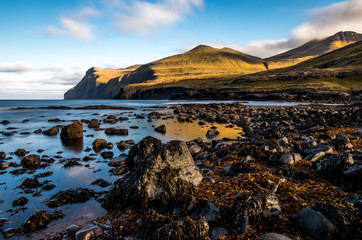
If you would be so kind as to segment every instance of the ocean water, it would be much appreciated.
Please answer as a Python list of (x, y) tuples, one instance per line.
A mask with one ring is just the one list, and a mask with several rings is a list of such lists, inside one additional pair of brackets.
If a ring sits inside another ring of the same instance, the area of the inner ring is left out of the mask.
[[(130, 139), (136, 142), (149, 135), (161, 139), (164, 143), (174, 139), (187, 141), (200, 137), (206, 139), (205, 135), (210, 126), (216, 126), (220, 133), (220, 137), (236, 138), (243, 130), (239, 128), (226, 128), (226, 124), (208, 124), (204, 126), (199, 126), (196, 121), (192, 123), (180, 123), (175, 119), (158, 119), (151, 122), (147, 121), (147, 114), (153, 111), (165, 113), (171, 104), (192, 103), (213, 103), (212, 101), (200, 102), (157, 100), (0, 100), (0, 121), (7, 120), (11, 123), (6, 125), (0, 124), (0, 152), (5, 152), (8, 158), (5, 162), (13, 162), (20, 163), (21, 159), (13, 154), (17, 149), (24, 149), (32, 154), (46, 155), (55, 159), (54, 163), (44, 169), (38, 169), (33, 173), (26, 173), (18, 175), (14, 175), (9, 172), (23, 167), (11, 167), (0, 172), (0, 218), (6, 218), (9, 222), (4, 228), (17, 228), (34, 212), (44, 209), (51, 213), (56, 210), (61, 210), (66, 214), (64, 218), (53, 222), (46, 229), (28, 236), (17, 236), (13, 239), (38, 239), (57, 232), (72, 224), (83, 224), (107, 213), (95, 200), (80, 204), (68, 205), (54, 209), (50, 209), (44, 204), (45, 200), (61, 190), (82, 187), (100, 191), (108, 189), (90, 185), (94, 181), (99, 178), (112, 182), (117, 178), (110, 174), (111, 167), (107, 165), (108, 160), (104, 160), (100, 155), (92, 150), (88, 152), (84, 151), (87, 147), (92, 148), (92, 142), (97, 138), (103, 138), (115, 145), (111, 150), (116, 157), (125, 152), (120, 151), (116, 146), (116, 142)], [(65, 145), (60, 139), (59, 134), (55, 136), (49, 136), (33, 133), (38, 129), (45, 130), (57, 125), (66, 125), (71, 124), (73, 120), (82, 120), (98, 119), (102, 123), (101, 128), (115, 127), (128, 129), (128, 136), (111, 136), (105, 135), (104, 130), (98, 131), (88, 128), (87, 124), (83, 124), (85, 132), (82, 145), (77, 147)], [(41, 182), (46, 181), (57, 186), (53, 190), (41, 192), (41, 196), (34, 196), (17, 187), (27, 178), (32, 178), (34, 174), (44, 173), (48, 171), (54, 172), (50, 176), (38, 179)], [(135, 110), (118, 110), (106, 109), (102, 110), (52, 109), (33, 109), (41, 107), (56, 106), (81, 107), (90, 105), (101, 105), (131, 107)], [(86, 163), (81, 161), (82, 165), (64, 169), (62, 160), (72, 158), (81, 158), (92, 155), (96, 159)], [(254, 102), (242, 102), (247, 105), (272, 106), (294, 106), (294, 103)], [(30, 200), (22, 211), (12, 206), (13, 201), (23, 196)], [(130, 120), (111, 124), (102, 122), (109, 114), (118, 117), (128, 117)], [(154, 127), (165, 123), (167, 130), (167, 134), (161, 134), (154, 131)], [(145, 120), (137, 118), (134, 114), (146, 116)], [(48, 120), (57, 118), (62, 122), (49, 122)], [(129, 128), (137, 125), (138, 129)], [(27, 109), (14, 110), (19, 107)], [(8, 133), (13, 133), (10, 137)]]

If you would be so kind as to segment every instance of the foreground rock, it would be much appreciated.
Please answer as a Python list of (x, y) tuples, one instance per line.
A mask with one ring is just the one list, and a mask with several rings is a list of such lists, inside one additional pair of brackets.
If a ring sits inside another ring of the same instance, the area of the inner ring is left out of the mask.
[(75, 121), (75, 122), (69, 125), (62, 128), (60, 136), (63, 141), (65, 141), (81, 139), (83, 138), (83, 125), (81, 122), (77, 121)]
[(48, 213), (47, 211), (42, 210), (37, 212), (28, 218), (26, 222), (22, 225), (22, 232), (25, 233), (30, 233), (35, 231), (46, 227), (48, 223), (49, 223), (54, 220), (64, 217), (64, 215), (61, 211), (57, 211), (53, 214)]
[(78, 188), (76, 189), (71, 189), (58, 192), (46, 201), (46, 205), (51, 208), (53, 208), (69, 204), (78, 203), (82, 203), (88, 201), (88, 200), (96, 195), (94, 191), (92, 190), (87, 189), (83, 188)]
[[(194, 164), (193, 159), (185, 143), (180, 141), (172, 141), (161, 148), (158, 148), (153, 151), (151, 150), (157, 145), (158, 141), (153, 141), (154, 139), (147, 137), (140, 142), (141, 146), (137, 146), (133, 151), (134, 159), (137, 159), (137, 169), (115, 183), (110, 192), (104, 205), (107, 208), (125, 207), (134, 205), (139, 206), (153, 206), (161, 208), (169, 208), (173, 206), (178, 196), (189, 194), (193, 194), (197, 185), (201, 182), (202, 176), (197, 168)], [(136, 152), (137, 147), (140, 151)]]

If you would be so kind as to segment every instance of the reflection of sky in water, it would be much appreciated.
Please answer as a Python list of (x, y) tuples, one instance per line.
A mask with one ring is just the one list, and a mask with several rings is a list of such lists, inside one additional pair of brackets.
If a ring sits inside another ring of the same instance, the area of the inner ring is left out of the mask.
[[(167, 101), (128, 101), (106, 100), (62, 101), (6, 101), (0, 100), (0, 122), (5, 119), (11, 121), (9, 125), (0, 125), (0, 132), (18, 131), (12, 136), (4, 136), (0, 134), (0, 151), (6, 152), (7, 157), (12, 157), (11, 161), (20, 163), (21, 159), (11, 154), (19, 148), (27, 149), (32, 154), (37, 154), (38, 148), (44, 151), (39, 155), (47, 155), (51, 157), (59, 155), (64, 159), (71, 158), (82, 158), (90, 154), (94, 154), (93, 150), (88, 153), (78, 149), (73, 149), (68, 147), (60, 141), (59, 134), (55, 137), (32, 133), (37, 129), (45, 130), (57, 125), (69, 125), (73, 120), (90, 119), (102, 120), (104, 115), (114, 115), (118, 118), (126, 116), (130, 120), (111, 124), (102, 123), (101, 128), (115, 127), (120, 128), (126, 128), (130, 131), (128, 136), (106, 136), (103, 131), (95, 131), (84, 126), (83, 148), (92, 147), (92, 142), (97, 138), (103, 138), (114, 144), (113, 150), (115, 158), (122, 153), (116, 146), (116, 142), (131, 139), (137, 142), (148, 135), (158, 138), (165, 142), (175, 139), (188, 141), (200, 137), (206, 139), (205, 135), (210, 126), (216, 126), (220, 133), (219, 137), (236, 138), (242, 130), (238, 128), (226, 128), (227, 124), (207, 124), (203, 126), (198, 125), (197, 120), (193, 123), (180, 123), (175, 119), (165, 120), (147, 121), (147, 117), (143, 119), (136, 119), (134, 114), (147, 114), (152, 111), (158, 111), (158, 109), (150, 109), (151, 105), (164, 106), (170, 103), (176, 103)], [(89, 167), (78, 166), (67, 169), (63, 168), (64, 163), (60, 163), (58, 158), (52, 165), (44, 169), (37, 169), (34, 174), (52, 171), (53, 175), (38, 180), (42, 182), (48, 180), (57, 187), (49, 191), (42, 192), (42, 196), (34, 197), (30, 194), (19, 193), (23, 191), (17, 188), (25, 179), (34, 175), (24, 174), (16, 176), (9, 173), (0, 174), (0, 199), (5, 202), (0, 204), (0, 218), (8, 218), (12, 224), (7, 224), (4, 228), (17, 227), (29, 217), (33, 212), (43, 209), (50, 211), (42, 201), (61, 190), (79, 187), (85, 187), (100, 191), (105, 189), (89, 184), (100, 177), (113, 183), (115, 177), (109, 176), (107, 162), (98, 154), (94, 157), (97, 159), (82, 164), (89, 164)], [(55, 230), (57, 224), (59, 228), (64, 228), (80, 218), (87, 216), (88, 220), (95, 216), (103, 215), (105, 211), (94, 201), (90, 201), (85, 204), (78, 204), (59, 208), (67, 213), (64, 219), (52, 224), (46, 232)], [(7, 110), (5, 108), (23, 106), (67, 106), (76, 107), (90, 105), (102, 105), (107, 105), (136, 107), (135, 111), (125, 110), (57, 110), (47, 109)], [(22, 196), (29, 198), (26, 210), (18, 212), (14, 217), (7, 210), (12, 208), (12, 201)], [(154, 126), (165, 124), (168, 131), (165, 135), (154, 131)], [(59, 122), (49, 122), (47, 120), (57, 118), (65, 121)], [(140, 129), (131, 129), (130, 126), (138, 126)], [(17, 168), (10, 167), (7, 171), (9, 172)], [(29, 132), (29, 135), (22, 135), (21, 132)], [(15, 127), (15, 130), (9, 130), (8, 127)], [(23, 123), (26, 118), (30, 121)], [(95, 135), (92, 137), (85, 137), (88, 135)], [(96, 112), (100, 115), (92, 115)]]

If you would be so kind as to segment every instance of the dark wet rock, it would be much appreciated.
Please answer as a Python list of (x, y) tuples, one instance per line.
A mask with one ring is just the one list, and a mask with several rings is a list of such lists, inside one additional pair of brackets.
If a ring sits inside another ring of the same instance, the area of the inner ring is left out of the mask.
[(333, 148), (327, 145), (319, 145), (317, 146), (311, 147), (304, 150), (304, 153), (307, 154), (312, 154), (320, 152), (325, 152), (327, 154), (332, 154), (333, 152)]
[(214, 138), (220, 134), (218, 130), (214, 129), (209, 129), (206, 134), (206, 137), (209, 138)]
[(325, 128), (322, 126), (314, 126), (316, 127), (312, 127), (303, 131), (303, 133), (312, 133), (320, 131), (323, 131)]
[(207, 221), (204, 217), (197, 217), (171, 218), (163, 216), (158, 215), (156, 216), (146, 216), (141, 219), (138, 225), (138, 231), (142, 239), (151, 240), (172, 240), (176, 239), (181, 240), (192, 240), (205, 239), (207, 234), (209, 230), (209, 225)]
[(97, 120), (93, 120), (88, 124), (88, 128), (95, 128), (96, 129), (100, 127), (101, 123), (100, 124)]
[(59, 132), (59, 128), (57, 127), (53, 127), (50, 129), (46, 130), (42, 132), (44, 135), (50, 135), (48, 136), (57, 135)]
[(255, 239), (253, 240), (292, 240), (292, 239), (281, 234), (277, 233), (267, 233), (263, 235), (258, 237)]
[(139, 129), (139, 126), (130, 126), (131, 129)]
[(60, 135), (62, 141), (67, 141), (77, 139), (82, 139), (83, 137), (83, 125), (81, 122), (77, 121), (73, 122), (73, 123), (62, 128)]
[(29, 200), (25, 197), (20, 197), (20, 198), (13, 201), (13, 205), (14, 207), (17, 206), (23, 206), (28, 203)]
[(272, 191), (268, 193), (262, 192), (246, 193), (242, 192), (238, 194), (233, 206), (233, 212), (231, 218), (231, 223), (237, 228), (242, 231), (246, 231), (246, 228), (258, 226), (261, 222), (263, 217), (269, 217), (276, 216), (280, 215), (281, 211), (278, 199)]
[(348, 150), (353, 148), (353, 144), (350, 141), (348, 137), (344, 136), (340, 136), (332, 141), (332, 143), (334, 147), (337, 151), (343, 151)]
[(41, 160), (40, 156), (35, 154), (30, 154), (32, 155), (25, 156), (21, 161), (21, 165), (25, 168), (30, 168), (39, 166), (41, 162)]
[(63, 167), (65, 168), (69, 168), (75, 166), (81, 166), (82, 164), (77, 161), (79, 160), (73, 159), (69, 159), (65, 160), (66, 162)]
[(285, 164), (292, 165), (296, 163), (301, 160), (302, 160), (302, 159), (301, 155), (297, 153), (292, 153), (294, 154), (285, 154), (280, 157), (278, 161), (281, 164)]
[(200, 204), (195, 211), (193, 211), (192, 215), (197, 216), (203, 216), (210, 222), (217, 222), (220, 214), (220, 209), (216, 207), (213, 203), (208, 202), (204, 202)]
[(210, 231), (210, 236), (211, 240), (218, 240), (222, 238), (228, 234), (228, 230), (224, 228), (220, 227), (215, 227), (217, 228), (212, 228)]
[(84, 240), (95, 239), (103, 235), (104, 231), (102, 228), (102, 227), (95, 225), (89, 225), (77, 231), (75, 235), (75, 239), (78, 240)]
[(107, 143), (108, 142), (104, 139), (96, 139), (92, 144), (93, 148), (95, 151), (99, 151), (103, 149)]
[(350, 203), (357, 209), (358, 209), (358, 213), (360, 218), (362, 217), (362, 196), (357, 194), (349, 194), (351, 195), (347, 195), (344, 199), (343, 197), (343, 201)]
[(115, 167), (123, 165), (127, 157), (128, 156), (121, 156), (116, 158), (115, 158), (111, 160), (108, 162), (108, 166)]
[(319, 134), (318, 139), (328, 140), (332, 140), (336, 138), (336, 135), (334, 134), (329, 133), (329, 134), (327, 133), (325, 133), (320, 135)]
[(39, 181), (37, 180), (39, 179), (33, 178), (26, 178), (23, 182), (19, 187), (20, 188), (25, 189), (29, 189), (41, 187), (41, 185)]
[(95, 196), (95, 192), (92, 190), (87, 189), (83, 188), (78, 188), (76, 189), (71, 189), (58, 192), (46, 201), (46, 205), (51, 208), (53, 208), (69, 204), (78, 203), (82, 203), (87, 201), (91, 198)]
[(69, 236), (73, 237), (75, 236), (76, 232), (80, 230), (80, 227), (77, 225), (74, 224), (69, 226), (65, 229), (66, 234)]
[(108, 128), (105, 130), (105, 134), (110, 135), (128, 135), (128, 129), (120, 129), (112, 128)]
[(166, 133), (166, 127), (164, 124), (159, 126), (155, 128), (154, 127), (154, 131), (164, 134)]
[(46, 171), (48, 172), (41, 173), (34, 175), (34, 178), (38, 178), (47, 177), (53, 174), (54, 173), (50, 171)]
[(57, 118), (53, 119), (49, 119), (48, 122), (60, 122), (63, 121)]
[(197, 201), (195, 197), (191, 195), (185, 195), (180, 197), (176, 200), (173, 212), (174, 215), (187, 215), (191, 213), (196, 207), (197, 205)]
[(162, 144), (160, 140), (152, 137), (148, 136), (144, 138), (137, 144), (130, 149), (128, 159), (127, 157), (126, 164), (131, 167), (132, 167), (140, 162), (141, 162), (151, 153), (157, 149), (161, 148)]
[(250, 162), (253, 161), (252, 157), (248, 155), (239, 162), (237, 162), (225, 168), (225, 174), (229, 176), (235, 176), (239, 174), (240, 173), (245, 173), (250, 172), (251, 168), (250, 167)]
[(319, 152), (317, 153), (311, 154), (306, 157), (305, 160), (308, 160), (312, 162), (319, 162), (326, 156), (325, 152)]
[(282, 135), (281, 131), (279, 131), (281, 130), (275, 127), (270, 127), (266, 129), (262, 132), (262, 135), (267, 139), (279, 139)]
[(4, 160), (6, 157), (6, 153), (4, 152), (0, 152), (0, 160)]
[(33, 132), (36, 134), (42, 133), (42, 129), (38, 129)]
[(127, 117), (122, 117), (118, 118), (120, 121), (128, 121), (130, 119)]
[(18, 149), (13, 153), (19, 157), (24, 156), (28, 153), (27, 152), (25, 149)]
[(51, 221), (59, 219), (64, 217), (64, 215), (61, 211), (57, 211), (52, 214), (44, 210), (42, 210), (35, 213), (28, 218), (25, 223), (22, 224), (22, 231), (25, 233), (29, 233), (45, 228)]
[(127, 141), (123, 141), (117, 142), (117, 148), (121, 151), (125, 151), (125, 150), (130, 148), (134, 145), (134, 141), (132, 140), (125, 140)]
[(12, 237), (16, 234), (18, 233), (18, 229), (10, 228), (6, 229), (4, 232), (3, 230), (3, 234), (4, 238), (8, 238)]
[(105, 188), (103, 187), (108, 187), (110, 184), (111, 186), (111, 184), (103, 179), (98, 179), (96, 180), (90, 184), (92, 185), (96, 185)]
[(44, 191), (49, 191), (55, 188), (57, 186), (53, 184), (47, 184), (43, 186), (41, 190)]
[(202, 149), (198, 144), (194, 142), (189, 148), (189, 150), (192, 156), (195, 156), (201, 153)]
[(113, 144), (111, 142), (107, 142), (107, 145), (106, 143), (105, 148), (110, 149), (111, 149), (113, 148)]
[(113, 157), (114, 155), (114, 153), (110, 151), (104, 151), (100, 154), (104, 159), (108, 159)]
[(310, 208), (305, 208), (299, 212), (295, 215), (293, 217), (293, 221), (296, 226), (312, 237), (318, 240), (332, 240), (335, 229), (335, 226), (332, 221), (325, 217), (321, 212), (315, 211)]
[(361, 128), (357, 130), (352, 133), (354, 135), (358, 136), (362, 136), (362, 128)]
[(4, 125), (10, 124), (11, 123), (7, 120), (4, 120), (0, 123)]
[(20, 169), (16, 169), (10, 172), (11, 174), (16, 175), (24, 174), (27, 170), (28, 169), (22, 169), (24, 168)]
[(333, 178), (341, 175), (343, 170), (344, 171), (346, 170), (354, 164), (354, 162), (353, 158), (351, 154), (334, 154), (326, 158), (323, 159), (318, 166), (317, 171), (323, 174), (328, 177), (333, 177)]
[[(163, 147), (158, 149), (151, 154), (146, 154), (151, 150), (160, 142), (147, 136), (140, 145), (136, 147), (134, 156), (138, 156), (137, 166), (136, 170), (115, 183), (107, 197), (108, 198), (104, 205), (107, 208), (125, 207), (132, 205), (141, 205), (139, 206), (151, 205), (156, 207), (167, 208), (173, 207), (175, 202), (179, 196), (190, 194), (192, 195), (196, 191), (196, 187), (202, 180), (202, 176), (195, 165), (192, 157), (185, 143), (180, 141), (171, 141)], [(144, 143), (151, 140), (152, 146)], [(143, 155), (147, 157), (144, 160), (140, 161)], [(143, 145), (145, 149), (141, 147)]]

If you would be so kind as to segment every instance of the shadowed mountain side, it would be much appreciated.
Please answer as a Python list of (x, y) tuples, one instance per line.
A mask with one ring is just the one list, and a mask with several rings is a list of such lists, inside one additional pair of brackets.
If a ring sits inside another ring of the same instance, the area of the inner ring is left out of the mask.
[(306, 43), (301, 46), (283, 53), (264, 59), (269, 63), (269, 69), (274, 69), (284, 67), (286, 67), (297, 64), (301, 62), (324, 54), (337, 49), (362, 40), (362, 34), (357, 33), (349, 31), (345, 32), (339, 32), (334, 35), (324, 39), (320, 40), (313, 40)]

